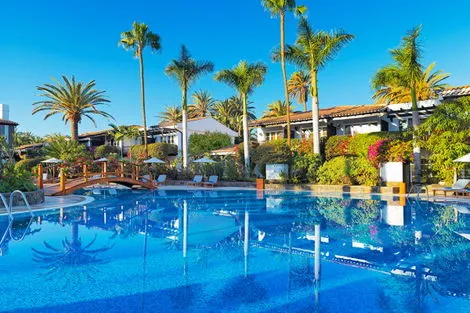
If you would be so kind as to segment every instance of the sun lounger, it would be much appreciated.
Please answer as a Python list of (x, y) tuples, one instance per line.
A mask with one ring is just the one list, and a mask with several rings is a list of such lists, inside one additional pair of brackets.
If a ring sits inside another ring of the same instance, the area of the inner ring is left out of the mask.
[(433, 189), (433, 197), (434, 195), (435, 197), (437, 192), (442, 192), (446, 197), (448, 192), (449, 193), (455, 194), (458, 196), (459, 193), (468, 193), (468, 189), (466, 189), (467, 187), (470, 183), (470, 179), (460, 179), (456, 181), (456, 182), (452, 187), (448, 187), (442, 188)]
[(158, 176), (157, 180), (154, 181), (155, 184), (158, 185), (165, 183), (167, 176), (168, 175), (162, 174)]
[(197, 185), (202, 184), (202, 182), (203, 176), (201, 175), (195, 175), (193, 179), (189, 184), (192, 185), (196, 186)]
[(216, 175), (214, 175), (209, 177), (208, 181), (203, 183), (204, 186), (209, 186), (213, 187), (217, 184), (218, 180), (218, 176)]

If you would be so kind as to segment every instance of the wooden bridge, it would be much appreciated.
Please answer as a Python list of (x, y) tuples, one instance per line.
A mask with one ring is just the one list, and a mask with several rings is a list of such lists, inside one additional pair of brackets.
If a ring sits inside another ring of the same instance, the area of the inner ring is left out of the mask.
[(119, 168), (113, 171), (107, 171), (107, 162), (102, 162), (101, 168), (101, 172), (89, 172), (87, 163), (79, 166), (61, 167), (59, 169), (58, 181), (53, 178), (50, 180), (44, 180), (43, 174), (45, 169), (41, 163), (38, 167), (38, 172), (37, 185), (39, 189), (43, 189), (46, 196), (53, 196), (66, 195), (83, 188), (97, 184), (105, 184), (114, 183), (126, 186), (131, 188), (136, 186), (148, 189), (154, 189), (157, 187), (153, 180), (152, 174), (142, 176), (139, 173), (139, 166), (135, 164), (127, 164), (121, 163)]

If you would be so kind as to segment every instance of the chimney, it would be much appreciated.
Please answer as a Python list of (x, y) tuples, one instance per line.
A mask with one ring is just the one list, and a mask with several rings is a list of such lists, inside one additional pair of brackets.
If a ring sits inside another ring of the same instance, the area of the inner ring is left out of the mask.
[(9, 106), (5, 104), (0, 104), (0, 119), (4, 119), (9, 120)]

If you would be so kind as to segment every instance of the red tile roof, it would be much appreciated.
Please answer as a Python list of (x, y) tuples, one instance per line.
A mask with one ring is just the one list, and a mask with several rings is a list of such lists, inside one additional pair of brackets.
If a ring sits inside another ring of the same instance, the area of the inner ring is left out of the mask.
[(18, 123), (8, 120), (4, 119), (0, 119), (0, 125), (8, 125), (15, 126), (19, 125)]
[[(104, 135), (107, 134), (113, 130), (112, 128), (108, 128), (110, 129), (96, 131), (90, 132), (86, 132), (79, 135), (79, 137), (80, 139), (92, 136), (100, 135)], [(125, 125), (128, 127), (135, 127), (140, 128), (143, 126), (135, 125)]]
[[(163, 127), (175, 126), (176, 125), (182, 123), (182, 122), (175, 123), (167, 122), (162, 122), (158, 124), (158, 126)], [(210, 116), (206, 116), (204, 117), (193, 118), (186, 120), (189, 122), (195, 121), (202, 120), (209, 118), (210, 118)]]
[[(386, 110), (386, 104), (372, 104), (370, 105), (352, 105), (338, 106), (329, 108), (321, 109), (319, 113), (320, 118), (329, 118), (351, 116), (378, 113), (382, 112)], [(286, 123), (286, 116), (279, 117), (269, 118), (264, 118), (253, 121), (250, 124), (251, 127), (258, 126), (282, 124)], [(308, 121), (312, 119), (312, 114), (311, 110), (306, 112), (292, 113), (290, 116), (292, 122)]]
[(465, 85), (467, 86), (463, 86), (448, 88), (441, 92), (441, 96), (444, 98), (454, 97), (465, 96), (470, 96), (470, 85)]
[(211, 155), (222, 155), (235, 154), (237, 150), (238, 145), (233, 145), (235, 146), (226, 147), (214, 150), (211, 151)]

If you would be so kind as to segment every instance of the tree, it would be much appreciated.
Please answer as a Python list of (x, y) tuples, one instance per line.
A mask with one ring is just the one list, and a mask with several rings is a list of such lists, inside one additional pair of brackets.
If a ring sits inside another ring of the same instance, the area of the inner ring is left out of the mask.
[[(286, 53), (286, 59), (291, 62), (310, 72), (311, 82), (312, 113), (313, 133), (313, 151), (316, 155), (320, 153), (319, 111), (318, 90), (318, 71), (324, 68), (328, 62), (336, 55), (343, 46), (352, 40), (354, 36), (341, 31), (323, 32), (325, 31), (314, 31), (305, 18), (301, 18), (299, 23), (296, 43), (292, 46), (287, 46)], [(274, 52), (274, 59), (279, 59), (279, 52)]]
[(14, 135), (14, 146), (15, 148), (20, 146), (32, 144), (39, 143), (43, 142), (43, 138), (40, 137), (35, 135), (30, 132), (16, 132)]
[[(391, 86), (400, 87), (409, 92), (411, 103), (413, 129), (416, 130), (420, 123), (419, 118), (417, 93), (417, 89), (420, 83), (423, 79), (423, 71), (421, 63), (422, 53), (420, 44), (418, 40), (421, 30), (421, 25), (409, 31), (402, 39), (401, 47), (390, 50), (394, 63), (386, 66), (378, 70), (372, 80), (372, 85), (374, 89), (378, 91)], [(420, 181), (421, 177), (421, 157), (420, 148), (415, 135), (414, 146), (414, 181)]]
[(51, 141), (43, 148), (45, 153), (48, 157), (52, 157), (69, 162), (75, 162), (79, 158), (87, 157), (87, 154), (85, 146), (81, 144), (76, 141), (70, 140), (64, 137), (57, 137), (55, 140)]
[(248, 97), (253, 91), (255, 87), (259, 86), (263, 83), (267, 68), (265, 64), (259, 63), (250, 64), (245, 61), (240, 61), (240, 63), (231, 69), (226, 69), (219, 72), (215, 75), (215, 80), (223, 82), (237, 90), (243, 103), (243, 115), (244, 149), (244, 159), (246, 175), (249, 176), (250, 171), (249, 140), (248, 117), (247, 107)]
[(144, 66), (143, 51), (148, 45), (153, 51), (158, 51), (161, 49), (160, 36), (150, 31), (147, 25), (143, 23), (134, 22), (132, 30), (123, 32), (121, 34), (121, 39), (118, 43), (127, 50), (131, 50), (134, 51), (134, 55), (139, 61), (141, 92), (141, 105), (144, 133), (144, 145), (146, 154), (148, 154), (147, 139), (146, 107), (145, 102)]
[(229, 135), (217, 132), (208, 132), (203, 134), (196, 134), (198, 133), (192, 134), (189, 138), (189, 152), (193, 155), (201, 156), (212, 151), (213, 150), (223, 148), (232, 145), (232, 141)]
[(462, 170), (466, 163), (454, 162), (454, 160), (470, 152), (469, 137), (470, 139), (470, 97), (462, 97), (454, 100), (447, 100), (437, 107), (431, 116), (426, 119), (418, 128), (418, 134), (420, 138), (420, 144), (430, 152), (429, 158), (430, 168), (433, 172), (434, 177), (449, 184), (453, 183), (455, 170)]
[[(278, 100), (270, 104), (268, 104), (268, 110), (264, 112), (262, 118), (268, 118), (285, 116), (287, 112), (287, 106), (285, 102)], [(292, 107), (289, 108), (292, 110)]]
[(164, 112), (160, 113), (158, 116), (163, 123), (174, 124), (180, 123), (182, 120), (182, 113), (181, 109), (177, 106), (176, 105), (174, 106), (168, 106), (166, 107)]
[(114, 124), (110, 124), (108, 125), (112, 128), (109, 132), (109, 133), (113, 138), (115, 142), (119, 142), (120, 143), (120, 147), (121, 159), (123, 156), (123, 143), (124, 139), (133, 139), (137, 138), (141, 136), (140, 130), (137, 127), (133, 126), (123, 126), (125, 125), (118, 126)]
[(191, 118), (196, 118), (209, 116), (213, 115), (213, 108), (215, 101), (212, 97), (209, 92), (204, 90), (196, 91), (192, 96), (193, 100), (193, 104), (190, 105), (188, 109)]
[(54, 79), (57, 85), (45, 84), (36, 88), (43, 93), (39, 95), (45, 99), (32, 104), (36, 106), (31, 113), (34, 114), (44, 111), (48, 111), (44, 117), (44, 121), (55, 114), (62, 114), (62, 119), (66, 124), (70, 122), (71, 126), (71, 139), (78, 142), (78, 125), (84, 117), (92, 121), (96, 127), (96, 123), (92, 115), (102, 116), (109, 119), (114, 119), (110, 114), (98, 109), (98, 106), (111, 102), (104, 96), (105, 91), (95, 90), (96, 82), (93, 80), (85, 84), (82, 82), (76, 82), (73, 75), (70, 81), (66, 76), (62, 76), (64, 84)]
[(308, 9), (304, 6), (296, 6), (296, 0), (261, 0), (262, 4), (265, 9), (269, 11), (272, 17), (279, 16), (280, 20), (280, 57), (285, 99), (287, 110), (286, 119), (287, 117), (287, 136), (288, 144), (290, 145), (291, 136), (290, 117), (290, 102), (288, 90), (286, 69), (285, 66), (285, 16), (287, 12), (294, 12), (297, 14), (302, 14)]
[(293, 73), (288, 81), (288, 91), (291, 96), (296, 98), (299, 104), (303, 105), (305, 113), (307, 111), (308, 93), (309, 95), (311, 78), (307, 72), (302, 71), (298, 71)]
[(188, 107), (187, 100), (187, 92), (191, 85), (202, 75), (209, 72), (212, 72), (214, 67), (212, 63), (207, 61), (198, 61), (194, 60), (185, 46), (183, 44), (179, 58), (179, 59), (174, 60), (166, 67), (165, 72), (167, 75), (176, 79), (180, 86), (182, 91), (182, 119), (183, 129), (182, 134), (183, 140), (183, 167), (186, 168), (188, 163), (188, 153), (187, 114)]
[[(417, 82), (416, 89), (416, 97), (418, 101), (438, 98), (439, 93), (451, 86), (442, 82), (451, 75), (448, 73), (444, 73), (440, 70), (432, 72), (436, 64), (437, 63), (432, 63), (422, 72), (422, 78)], [(381, 81), (386, 73), (382, 73), (374, 77), (378, 80), (373, 82), (376, 91), (373, 96), (377, 103), (407, 103), (411, 102), (411, 95), (409, 89), (393, 81), (384, 82), (384, 86)]]

